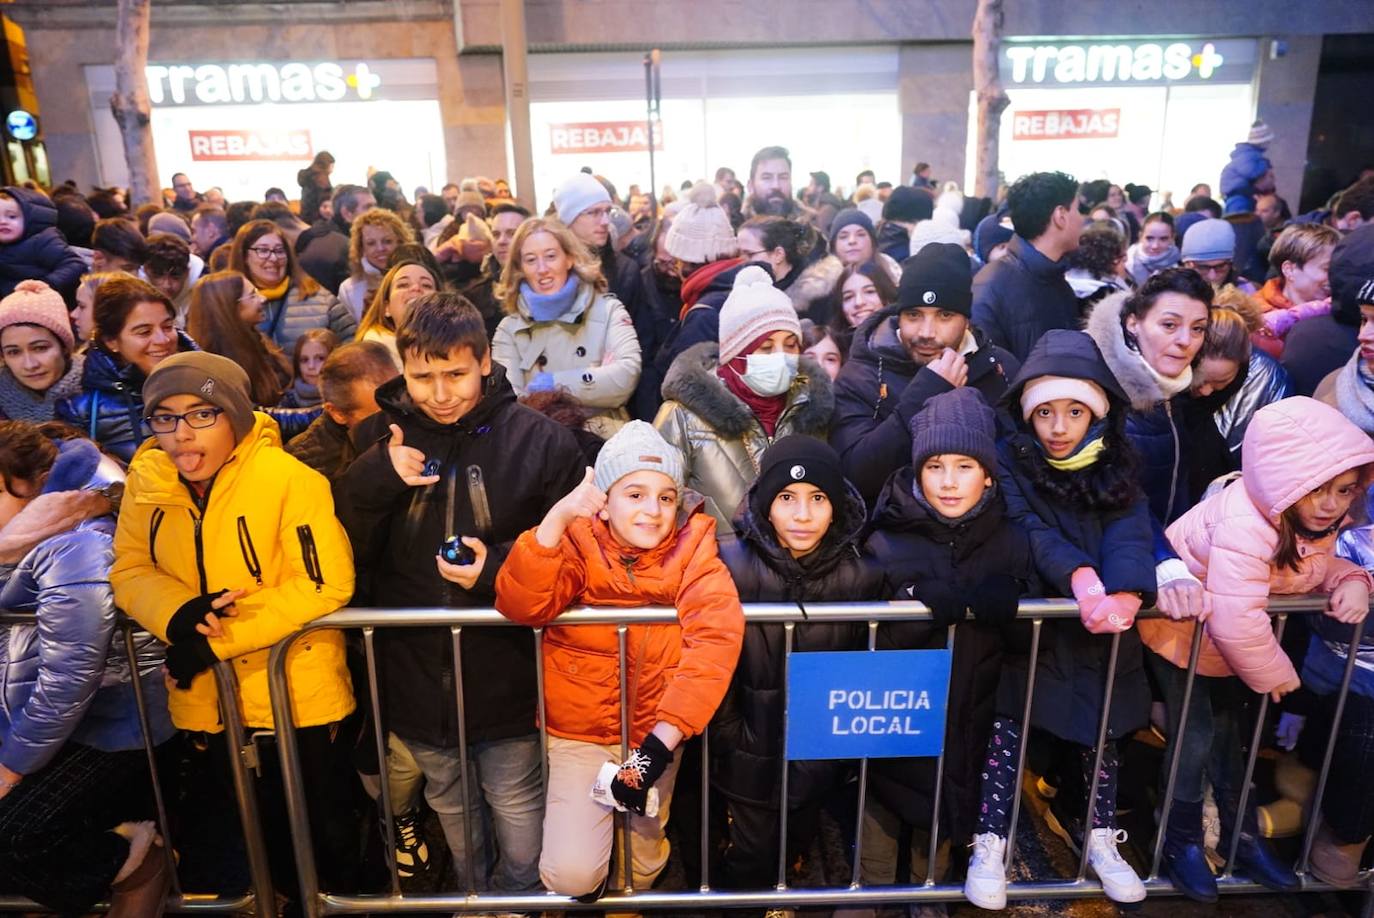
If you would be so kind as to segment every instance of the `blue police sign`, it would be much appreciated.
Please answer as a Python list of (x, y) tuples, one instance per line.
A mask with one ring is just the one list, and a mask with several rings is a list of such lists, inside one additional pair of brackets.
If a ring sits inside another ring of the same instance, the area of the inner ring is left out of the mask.
[(946, 650), (915, 650), (909, 651), (796, 653), (790, 656), (788, 684), (788, 719), (785, 756), (791, 760), (936, 756), (942, 751), (952, 653)]
[(24, 110), (14, 110), (9, 113), (6, 119), (6, 127), (13, 138), (22, 141), (27, 141), (35, 138), (38, 130), (36, 117)]

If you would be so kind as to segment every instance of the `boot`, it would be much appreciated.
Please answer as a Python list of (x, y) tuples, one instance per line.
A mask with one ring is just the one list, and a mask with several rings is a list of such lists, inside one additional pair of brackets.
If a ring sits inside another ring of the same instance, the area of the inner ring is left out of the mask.
[[(1275, 854), (1268, 841), (1260, 835), (1255, 810), (1251, 806), (1241, 824), (1241, 838), (1233, 868), (1268, 889), (1278, 892), (1293, 892), (1298, 890), (1301, 884), (1294, 871)], [(1219, 853), (1223, 857), (1229, 854), (1235, 824), (1234, 811), (1235, 801), (1222, 797), (1217, 801), (1221, 811), (1222, 831)]]
[(159, 846), (153, 846), (148, 849), (141, 862), (129, 875), (112, 886), (111, 908), (106, 918), (157, 918), (163, 914), (167, 895), (171, 884), (167, 853)]
[(1338, 840), (1322, 820), (1314, 839), (1309, 865), (1310, 872), (1319, 880), (1340, 889), (1351, 889), (1359, 886), (1358, 873), (1368, 839), (1352, 844), (1345, 844)]
[(1218, 891), (1214, 875), (1208, 863), (1203, 845), (1202, 802), (1187, 802), (1175, 799), (1171, 808), (1165, 834), (1162, 863), (1166, 873), (1178, 891), (1190, 899), (1205, 903), (1215, 903), (1218, 899)]

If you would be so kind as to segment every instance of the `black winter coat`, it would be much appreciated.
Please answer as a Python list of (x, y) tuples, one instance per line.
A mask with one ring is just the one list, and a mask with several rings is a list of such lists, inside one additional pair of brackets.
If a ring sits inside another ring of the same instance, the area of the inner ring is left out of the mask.
[[(334, 485), (338, 512), (352, 543), (358, 575), (355, 604), (376, 607), (492, 607), (496, 575), (517, 535), (540, 522), (547, 510), (581, 481), (585, 467), (581, 451), (569, 430), (518, 403), (501, 367), (494, 365), (478, 405), (454, 425), (440, 425), (421, 412), (408, 397), (402, 377), (379, 386), (377, 397), (381, 412), (363, 422), (354, 434), (358, 444), (370, 444)], [(406, 739), (449, 749), (458, 745), (451, 644), (448, 628), (380, 629), (377, 639), (379, 673), (387, 727)], [(527, 735), (536, 729), (536, 692), (533, 637), (527, 628), (493, 626), (463, 630), (462, 656), (467, 735), (469, 743)], [(482, 574), (472, 590), (465, 590), (440, 578), (434, 558), (446, 533), (448, 471), (457, 469), (459, 486), (453, 532), (477, 534), (464, 480), (467, 468), (480, 466), (492, 512), (492, 530), (484, 539), (490, 550)], [(415, 489), (403, 483), (391, 465), (386, 446), (391, 422), (402, 428), (405, 443), (440, 463), (440, 483)]]
[(910, 257), (910, 233), (906, 228), (896, 223), (884, 222), (879, 229), (877, 240), (878, 250), (883, 254), (887, 255), (900, 264)]
[[(691, 307), (661, 345), (652, 365), (659, 380), (665, 379), (674, 360), (683, 352), (695, 345), (706, 341), (717, 342), (719, 333), (719, 313), (733, 286), (736, 275), (751, 262), (739, 261), (714, 274), (705, 288), (697, 297)], [(767, 271), (771, 271), (767, 264), (752, 263)], [(711, 270), (714, 265), (709, 265), (700, 270)], [(645, 367), (649, 365), (646, 356)]]
[[(794, 602), (798, 604), (885, 599), (883, 569), (860, 552), (858, 540), (865, 524), (866, 506), (851, 484), (846, 507), (833, 521), (831, 531), (812, 553), (797, 559), (779, 544), (771, 525), (752, 510), (757, 482), (735, 523), (738, 538), (721, 545), (721, 556), (731, 573), (743, 602)], [(778, 809), (781, 765), (784, 748), (784, 626), (776, 624), (748, 624), (732, 683), (711, 724), (711, 749), (713, 753), (713, 784), (728, 797), (755, 805)], [(800, 761), (789, 764), (788, 807), (794, 810), (816, 802), (843, 781), (854, 765), (846, 761)], [(866, 646), (866, 625), (859, 622), (800, 624), (793, 629), (793, 652), (863, 650)]]
[(357, 455), (357, 449), (348, 429), (334, 420), (327, 414), (320, 414), (304, 432), (286, 444), (285, 448), (288, 453), (324, 476), (332, 482), (340, 478)]
[(1296, 323), (1285, 338), (1284, 349), (1280, 362), (1289, 375), (1294, 385), (1294, 394), (1311, 396), (1324, 378), (1332, 371), (1343, 366), (1358, 346), (1358, 320), (1351, 324), (1344, 323), (1332, 314), (1307, 318)]
[(349, 228), (336, 214), (331, 220), (317, 222), (300, 234), (295, 244), (298, 260), (303, 270), (337, 297), (340, 284), (350, 276), (349, 257)]
[[(56, 407), (56, 419), (75, 427), (98, 444), (102, 450), (115, 456), (127, 465), (138, 448), (151, 434), (143, 420), (144, 410), (142, 387), (147, 377), (133, 365), (125, 364), (102, 347), (94, 346), (87, 351), (83, 370), (81, 394), (62, 400)], [(178, 331), (178, 352), (195, 351), (199, 348), (184, 332)]]
[[(1028, 425), (1018, 422), (1014, 433), (999, 443), (999, 473), (1009, 514), (1028, 533), (1039, 578), (1049, 596), (1072, 597), (1071, 578), (1076, 569), (1088, 566), (1097, 572), (1107, 592), (1139, 592), (1145, 607), (1153, 604), (1155, 588), (1153, 537), (1147, 501), (1132, 479), (1133, 446), (1109, 433), (1107, 449), (1092, 467), (1070, 473), (1050, 469)], [(1111, 637), (1089, 633), (1077, 620), (1048, 620), (1043, 627), (1031, 723), (1061, 738), (1089, 747), (1096, 744)], [(1106, 392), (1112, 413), (1127, 411), (1126, 395), (1090, 336), (1078, 332), (1058, 331), (1047, 334), (1035, 347), (1006, 395), (1009, 403), (1017, 401), (1026, 382), (1044, 375), (1093, 380)], [(1109, 731), (1109, 737), (1119, 738), (1144, 725), (1150, 701), (1138, 631), (1132, 629), (1121, 636)], [(1020, 719), (1024, 709), (1027, 656), (1010, 656), (998, 695), (999, 713)], [(1106, 504), (1119, 488), (1122, 497), (1113, 510), (1076, 505), (1050, 488), (1071, 478), (1088, 483), (1087, 491)]]
[[(1030, 545), (1025, 533), (1005, 516), (1001, 498), (994, 493), (982, 512), (970, 520), (949, 527), (914, 495), (915, 474), (909, 465), (891, 476), (873, 512), (872, 532), (865, 549), (885, 570), (888, 596), (897, 599), (928, 599), (935, 590), (949, 590), (972, 601), (972, 591), (993, 575), (1008, 575), (1023, 585), (1023, 594), (1035, 590)], [(974, 620), (956, 627), (946, 726), (941, 825), (957, 844), (964, 844), (973, 832), (981, 784), (981, 761), (993, 721), (1007, 626), (979, 622), (988, 611), (973, 607)], [(933, 806), (935, 759), (874, 759), (869, 766), (870, 782), (878, 797), (905, 822), (928, 829)], [(947, 630), (930, 622), (884, 623), (879, 630), (879, 649), (938, 649), (947, 646)]]
[[(929, 398), (952, 388), (944, 379), (927, 368), (917, 366), (896, 334), (897, 318), (887, 312), (866, 319), (855, 332), (848, 359), (835, 381), (835, 411), (831, 426), (830, 443), (841, 456), (844, 473), (872, 507), (889, 475), (911, 462), (910, 422)], [(979, 329), (970, 327), (978, 349), (967, 355), (968, 385), (982, 393), (990, 405), (996, 406), (1020, 362), (1002, 349), (991, 345)]]
[(682, 304), (680, 292), (676, 295), (660, 289), (652, 263), (641, 270), (641, 282), (644, 293), (644, 307), (633, 319), (640, 344), (643, 368), (639, 382), (628, 406), (632, 417), (652, 422), (662, 402), (661, 387), (663, 379), (656, 367), (656, 355), (674, 333), (678, 325)]
[(24, 220), (23, 236), (14, 242), (0, 245), (0, 297), (8, 296), (20, 281), (30, 279), (43, 281), (62, 295), (69, 304), (74, 302), (74, 295), (81, 276), (88, 269), (82, 258), (68, 243), (57, 228), (57, 208), (43, 192), (8, 185), (3, 190), (17, 201)]
[(974, 277), (972, 315), (974, 324), (984, 331), (991, 342), (1011, 352), (1019, 361), (1024, 360), (1042, 333), (1052, 328), (1075, 329), (1081, 326), (1080, 307), (1076, 296), (1064, 277), (1068, 264), (1066, 259), (1056, 262), (1051, 261), (1020, 236), (1013, 236), (1003, 258), (985, 265)]

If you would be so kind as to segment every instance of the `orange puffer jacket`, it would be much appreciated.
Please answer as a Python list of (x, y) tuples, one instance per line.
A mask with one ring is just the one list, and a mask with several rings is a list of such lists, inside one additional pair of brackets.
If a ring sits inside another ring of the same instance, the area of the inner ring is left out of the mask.
[[(577, 519), (554, 549), (539, 545), (533, 528), (519, 536), (496, 579), (497, 607), (510, 620), (537, 627), (547, 625), (573, 604), (614, 607), (675, 606), (679, 625), (632, 625), (627, 632), (627, 655), (631, 745), (638, 745), (658, 721), (666, 721), (690, 736), (704, 730), (727, 690), (740, 650), (744, 628), (743, 613), (734, 583), (717, 552), (714, 518), (693, 507), (680, 516), (675, 533), (650, 551), (622, 547), (600, 519)], [(550, 734), (574, 740), (603, 744), (619, 744), (621, 730), (617, 628), (613, 624), (548, 627), (543, 648), (547, 726)]]

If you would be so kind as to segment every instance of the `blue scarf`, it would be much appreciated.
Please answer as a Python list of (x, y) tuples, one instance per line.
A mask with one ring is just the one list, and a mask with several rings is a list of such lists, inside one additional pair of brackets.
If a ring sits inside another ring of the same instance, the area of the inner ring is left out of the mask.
[(571, 272), (561, 290), (548, 294), (538, 294), (525, 282), (521, 282), (520, 291), (532, 319), (537, 322), (548, 322), (556, 320), (572, 308), (580, 286), (580, 279), (576, 273)]

